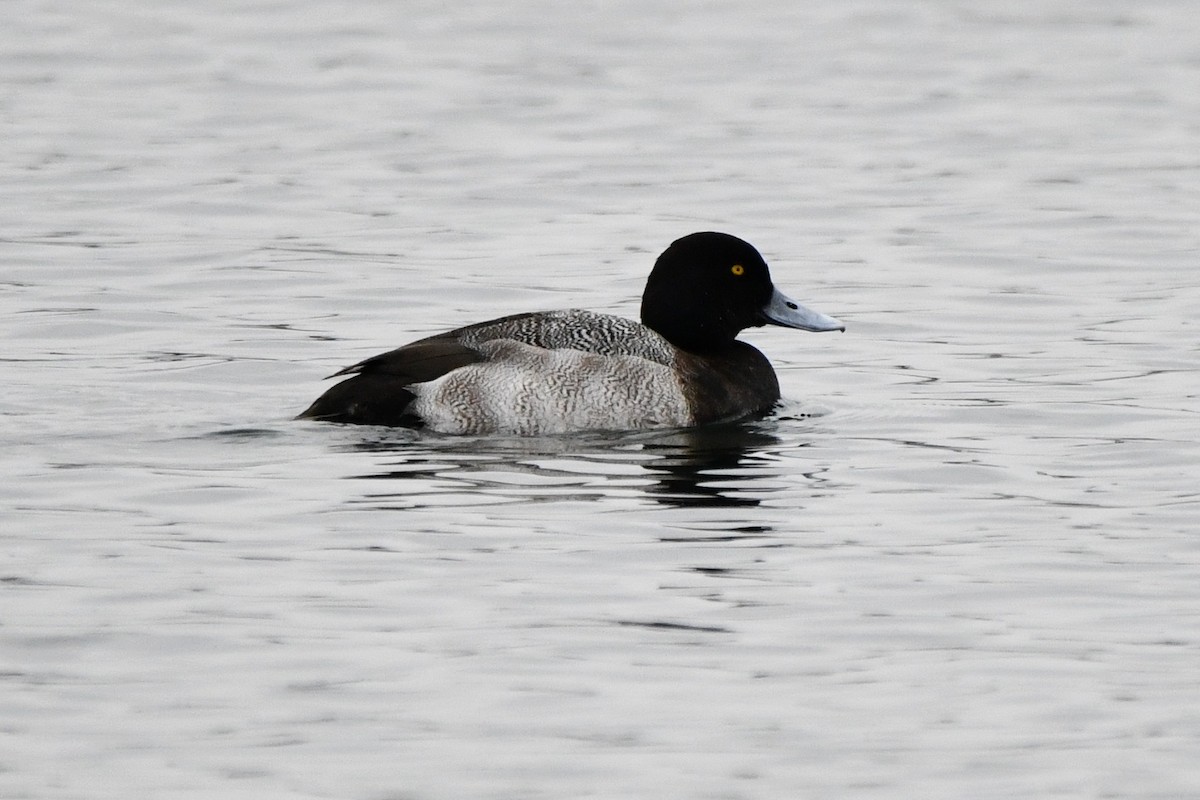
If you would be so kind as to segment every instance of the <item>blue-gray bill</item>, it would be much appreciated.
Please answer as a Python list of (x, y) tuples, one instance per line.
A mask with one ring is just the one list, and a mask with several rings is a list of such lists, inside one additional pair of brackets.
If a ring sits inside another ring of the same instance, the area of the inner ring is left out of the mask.
[(814, 332), (845, 331), (845, 324), (835, 318), (805, 307), (781, 293), (778, 289), (774, 289), (772, 296), (762, 310), (765, 320), (772, 324)]

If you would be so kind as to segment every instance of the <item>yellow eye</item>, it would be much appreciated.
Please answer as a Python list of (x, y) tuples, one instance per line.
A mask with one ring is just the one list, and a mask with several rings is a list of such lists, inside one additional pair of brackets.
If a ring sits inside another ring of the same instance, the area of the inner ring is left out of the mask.
[(739, 264), (736, 264), (731, 267), (731, 273), (736, 276), (741, 276), (744, 274), (745, 270), (743, 266)]

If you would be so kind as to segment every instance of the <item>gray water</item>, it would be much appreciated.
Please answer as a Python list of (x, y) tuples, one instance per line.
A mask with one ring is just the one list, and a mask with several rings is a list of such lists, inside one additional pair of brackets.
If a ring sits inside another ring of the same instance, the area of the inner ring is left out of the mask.
[[(431, 2), (13, 2), (0, 7), (0, 383), (0, 798), (78, 798), (1190, 798), (1200, 796), (1200, 335), (1200, 23), (1187, 0), (1068, 2), (534, 2), (468, 7)], [(431, 332), (516, 311), (578, 306), (632, 317), (653, 257), (675, 237), (705, 228), (730, 231), (759, 246), (783, 291), (848, 323), (845, 335), (759, 329), (745, 335), (776, 363), (786, 401), (765, 421), (704, 431), (514, 439), (459, 438), (291, 421), (337, 368)]]

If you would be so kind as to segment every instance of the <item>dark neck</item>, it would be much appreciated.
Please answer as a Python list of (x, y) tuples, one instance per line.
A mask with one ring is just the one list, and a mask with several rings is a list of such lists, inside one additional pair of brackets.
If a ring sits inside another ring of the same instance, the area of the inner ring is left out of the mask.
[(733, 346), (742, 327), (728, 319), (718, 316), (709, 317), (697, 325), (697, 320), (684, 318), (677, 314), (656, 316), (643, 310), (642, 319), (643, 324), (654, 330), (678, 348), (694, 353), (703, 354), (720, 352)]

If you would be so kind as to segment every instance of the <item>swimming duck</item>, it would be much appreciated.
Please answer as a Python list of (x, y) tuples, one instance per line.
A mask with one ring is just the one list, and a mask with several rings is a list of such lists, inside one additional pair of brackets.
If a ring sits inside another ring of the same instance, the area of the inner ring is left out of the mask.
[(777, 376), (762, 352), (735, 337), (744, 329), (771, 324), (810, 331), (844, 331), (843, 322), (797, 304), (774, 287), (765, 261), (752, 245), (732, 235), (701, 231), (674, 241), (658, 258), (646, 284), (641, 306), (641, 324), (625, 318), (582, 310), (523, 313), (474, 324), (420, 340), (354, 364), (329, 377), (352, 376), (328, 389), (299, 418), (373, 425), (424, 427), (443, 433), (540, 435), (588, 430), (627, 430), (666, 427), (689, 427), (759, 415), (770, 410), (780, 398)]

